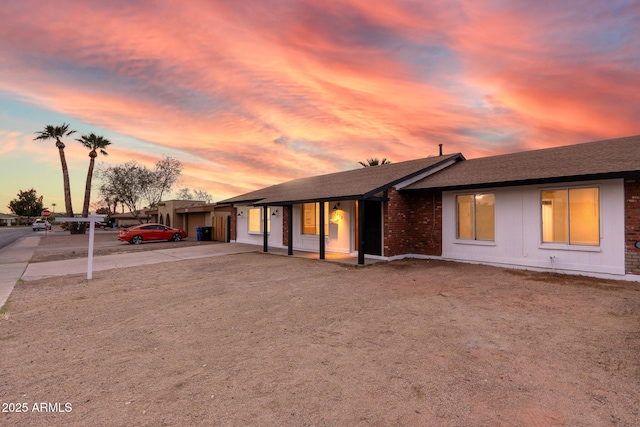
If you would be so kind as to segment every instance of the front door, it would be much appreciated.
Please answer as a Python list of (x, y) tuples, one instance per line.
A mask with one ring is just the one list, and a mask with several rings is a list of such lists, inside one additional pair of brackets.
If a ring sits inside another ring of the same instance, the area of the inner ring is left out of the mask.
[(365, 253), (372, 255), (382, 255), (382, 202), (365, 200), (364, 211), (365, 211), (364, 220)]

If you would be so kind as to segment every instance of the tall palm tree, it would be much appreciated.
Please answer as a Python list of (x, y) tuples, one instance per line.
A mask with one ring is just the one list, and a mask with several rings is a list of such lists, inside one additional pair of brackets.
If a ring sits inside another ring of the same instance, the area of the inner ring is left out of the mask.
[(46, 125), (44, 130), (36, 132), (38, 136), (33, 140), (44, 140), (55, 139), (59, 154), (62, 167), (63, 177), (66, 214), (69, 217), (73, 216), (73, 209), (72, 204), (68, 169), (64, 152), (65, 145), (61, 140), (62, 137), (69, 136), (75, 132), (75, 130), (69, 130), (69, 124), (64, 123), (60, 126)]
[(82, 213), (83, 217), (88, 217), (91, 188), (92, 179), (95, 163), (95, 159), (98, 155), (98, 151), (103, 155), (108, 155), (105, 148), (112, 143), (103, 137), (92, 133), (88, 135), (82, 135), (80, 139), (75, 139), (90, 150), (89, 156), (90, 160), (86, 183), (84, 201)]
[(387, 164), (388, 164), (392, 163), (388, 160), (389, 159), (383, 158), (381, 162), (378, 158), (371, 158), (366, 160), (366, 162), (361, 161), (357, 162), (364, 167), (375, 166)]

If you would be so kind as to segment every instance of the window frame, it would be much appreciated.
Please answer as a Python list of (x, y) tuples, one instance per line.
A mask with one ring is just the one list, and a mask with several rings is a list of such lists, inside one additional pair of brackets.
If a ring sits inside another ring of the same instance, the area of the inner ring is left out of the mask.
[[(469, 192), (456, 194), (454, 199), (455, 205), (456, 220), (455, 223), (455, 238), (457, 243), (485, 245), (495, 245), (496, 239), (496, 212), (495, 208), (496, 204), (496, 195), (495, 191), (482, 191), (480, 192)], [(484, 239), (478, 238), (478, 226), (477, 203), (478, 197), (484, 195), (489, 195), (493, 197), (493, 235), (491, 239)], [(460, 237), (461, 220), (459, 198), (472, 196), (473, 200), (471, 220), (472, 238)]]
[[(541, 248), (564, 249), (599, 250), (601, 246), (602, 232), (602, 190), (600, 185), (579, 185), (577, 186), (547, 187), (539, 189), (539, 196), (540, 231), (539, 235)], [(571, 190), (597, 190), (597, 243), (572, 243), (571, 234)], [(560, 191), (566, 191), (566, 197), (565, 201), (566, 207), (566, 214), (565, 218), (567, 236), (566, 241), (545, 241), (545, 215), (543, 209), (545, 200), (543, 194), (546, 192), (558, 192)]]
[[(264, 215), (265, 209), (267, 213), (267, 234), (270, 234), (270, 229), (271, 211), (270, 207), (255, 206), (247, 208), (247, 233), (259, 235), (263, 234)], [(260, 210), (259, 219), (259, 230), (252, 229), (251, 212), (255, 212), (256, 210)]]
[[(310, 202), (308, 203), (302, 203), (300, 210), (300, 232), (302, 236), (319, 236), (320, 232), (320, 228), (318, 224), (320, 216), (319, 205), (320, 207), (320, 202)], [(313, 221), (314, 233), (306, 232), (304, 229), (310, 225), (305, 225), (305, 205), (314, 205)], [(329, 227), (329, 203), (325, 202), (324, 204), (325, 210), (325, 214), (324, 235), (327, 236)]]

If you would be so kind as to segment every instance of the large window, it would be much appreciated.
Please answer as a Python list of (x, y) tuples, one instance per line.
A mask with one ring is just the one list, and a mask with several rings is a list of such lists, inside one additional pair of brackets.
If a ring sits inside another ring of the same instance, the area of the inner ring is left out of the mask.
[[(263, 213), (265, 208), (258, 207), (248, 208), (248, 233), (263, 233)], [(271, 232), (270, 231), (270, 208), (266, 208), (267, 212), (267, 233)]]
[(459, 195), (456, 197), (457, 205), (457, 239), (471, 240), (495, 241), (495, 195), (492, 193), (479, 193), (477, 194)]
[[(302, 226), (302, 234), (319, 235), (320, 229), (320, 203), (304, 203), (301, 210), (302, 216), (301, 220)], [(327, 235), (328, 233), (329, 216), (328, 209), (328, 203), (325, 203), (324, 228), (324, 234)]]
[(570, 188), (569, 189), (547, 190), (542, 191), (542, 243), (559, 243), (573, 245), (599, 245), (599, 188)]

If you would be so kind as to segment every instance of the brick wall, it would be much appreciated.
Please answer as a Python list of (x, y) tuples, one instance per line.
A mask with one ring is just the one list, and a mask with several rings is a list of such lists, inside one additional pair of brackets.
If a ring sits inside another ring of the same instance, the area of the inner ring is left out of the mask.
[(394, 256), (408, 254), (415, 254), (439, 256), (442, 254), (442, 192), (399, 193), (396, 189), (392, 188), (387, 191), (388, 202), (384, 204), (383, 216), (384, 226), (384, 256)]
[(635, 243), (640, 240), (640, 179), (625, 179), (624, 185), (625, 199), (625, 270), (627, 274), (640, 275), (640, 249), (635, 247)]

